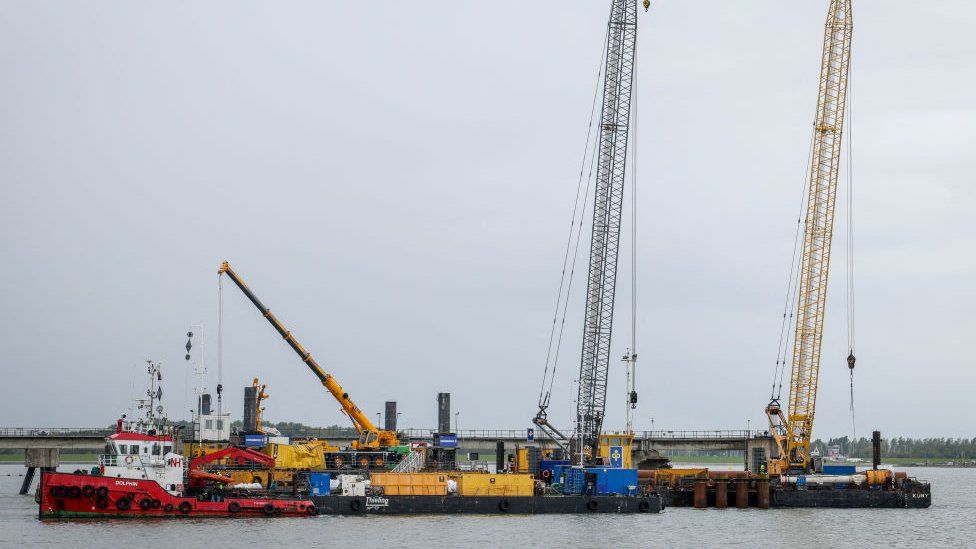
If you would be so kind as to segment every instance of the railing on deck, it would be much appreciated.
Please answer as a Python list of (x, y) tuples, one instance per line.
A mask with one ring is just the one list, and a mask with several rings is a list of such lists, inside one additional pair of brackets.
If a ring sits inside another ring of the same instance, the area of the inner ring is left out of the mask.
[[(696, 440), (733, 439), (745, 439), (768, 435), (759, 431), (741, 430), (653, 430), (651, 431), (636, 431), (634, 435), (636, 439), (654, 439), (658, 440), (673, 439)], [(77, 428), (55, 427), (48, 428), (24, 427), (0, 427), (0, 437), (104, 437), (116, 431), (112, 428)], [(474, 430), (461, 430), (456, 433), (459, 439), (526, 439), (527, 429), (476, 429)], [(312, 428), (292, 433), (285, 432), (281, 435), (293, 438), (342, 439), (358, 437), (354, 430), (341, 428), (337, 429), (328, 428), (316, 429)], [(423, 429), (409, 428), (398, 431), (399, 437), (405, 440), (429, 440), (434, 429)], [(540, 441), (546, 437), (536, 429), (535, 438)], [(561, 432), (572, 433), (573, 429), (568, 429)]]
[(0, 427), (0, 437), (103, 437), (114, 433), (116, 429), (110, 428), (83, 428), (49, 427)]

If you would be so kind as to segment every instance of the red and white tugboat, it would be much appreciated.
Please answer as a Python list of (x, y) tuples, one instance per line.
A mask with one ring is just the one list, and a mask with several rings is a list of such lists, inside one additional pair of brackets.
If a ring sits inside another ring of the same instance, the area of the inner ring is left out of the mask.
[[(90, 473), (43, 472), (38, 490), (39, 518), (76, 517), (151, 517), (277, 515), (303, 516), (318, 514), (312, 500), (259, 497), (240, 497), (224, 493), (223, 484), (230, 483), (231, 479), (195, 470), (187, 471), (187, 459), (174, 452), (174, 430), (161, 418), (162, 406), (154, 407), (161, 396), (157, 383), (161, 378), (158, 364), (150, 361), (148, 368), (151, 380), (146, 399), (140, 400), (139, 408), (146, 410), (145, 417), (135, 421), (127, 421), (124, 414), (118, 421), (116, 432), (106, 438), (106, 454), (99, 457), (99, 466)], [(195, 495), (188, 493), (189, 484), (200, 487)]]

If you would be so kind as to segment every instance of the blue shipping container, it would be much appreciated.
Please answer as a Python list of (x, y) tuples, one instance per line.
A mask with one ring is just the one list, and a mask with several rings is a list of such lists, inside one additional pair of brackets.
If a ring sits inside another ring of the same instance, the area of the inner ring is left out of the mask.
[(603, 468), (589, 468), (588, 471), (596, 474), (596, 480), (595, 493), (598, 495), (631, 495), (635, 493), (638, 484), (637, 469)]
[(311, 472), (309, 475), (310, 495), (315, 496), (320, 496), (329, 495), (331, 490), (330, 486), (331, 482), (331, 475), (328, 473), (321, 473)]
[(823, 465), (823, 474), (828, 475), (851, 475), (856, 474), (856, 466), (852, 465)]
[(565, 495), (578, 495), (586, 493), (586, 477), (588, 473), (595, 475), (595, 485), (593, 489), (593, 495), (631, 495), (636, 493), (637, 483), (637, 469), (599, 468), (592, 467), (590, 468), (568, 467), (561, 470), (563, 475), (562, 490)]

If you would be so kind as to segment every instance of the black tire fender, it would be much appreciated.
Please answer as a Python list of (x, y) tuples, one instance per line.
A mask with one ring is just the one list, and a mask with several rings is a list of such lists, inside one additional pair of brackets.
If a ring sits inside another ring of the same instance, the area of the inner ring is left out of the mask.
[(185, 515), (189, 514), (192, 509), (192, 505), (189, 501), (185, 501), (179, 504), (178, 509), (181, 514)]
[(139, 504), (140, 508), (144, 510), (148, 510), (152, 508), (152, 499), (150, 498), (145, 498), (141, 500), (140, 500)]
[(306, 513), (310, 516), (315, 516), (319, 513), (318, 512), (317, 508), (313, 505), (309, 505), (306, 509)]
[(169, 503), (167, 503), (164, 507), (164, 511), (167, 512), (171, 512), (175, 509), (174, 508), (173, 504)]
[(587, 502), (586, 506), (588, 510), (592, 511), (596, 511), (598, 508), (598, 502), (592, 499)]
[(639, 511), (643, 512), (647, 512), (648, 511), (650, 507), (650, 503), (646, 500), (642, 500), (638, 505), (638, 507)]
[(104, 497), (99, 497), (101, 498), (96, 498), (95, 502), (95, 506), (100, 509), (107, 509), (109, 505), (109, 501), (108, 499)]
[(103, 486), (96, 488), (96, 495), (100, 498), (106, 498), (108, 495), (109, 491), (107, 487)]
[(240, 507), (239, 503), (235, 502), (230, 502), (227, 507), (228, 512), (235, 514), (239, 512), (240, 511)]
[(86, 497), (91, 497), (95, 494), (95, 490), (93, 486), (89, 485), (85, 485), (82, 489), (82, 495)]
[(350, 502), (350, 507), (352, 510), (357, 512), (361, 510), (363, 505), (361, 501), (357, 499)]
[(272, 516), (275, 512), (275, 507), (274, 505), (270, 503), (266, 503), (262, 508), (262, 512), (263, 511), (265, 515)]
[(498, 506), (499, 510), (503, 512), (507, 512), (510, 508), (510, 502), (506, 499), (504, 499), (499, 502)]
[(120, 510), (128, 510), (131, 506), (131, 500), (126, 497), (122, 497), (116, 501), (116, 507)]

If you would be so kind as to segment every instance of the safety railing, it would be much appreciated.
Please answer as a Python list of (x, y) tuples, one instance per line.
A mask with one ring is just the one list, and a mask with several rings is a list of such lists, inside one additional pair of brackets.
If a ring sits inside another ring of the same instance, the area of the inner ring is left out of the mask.
[(0, 427), (0, 437), (104, 437), (116, 431), (111, 428), (83, 428), (47, 427)]
[[(747, 430), (651, 430), (634, 432), (635, 439), (681, 439), (690, 440), (713, 439), (741, 439), (765, 436), (762, 432)], [(106, 436), (114, 432), (114, 428), (18, 427), (0, 427), (0, 437), (99, 437)], [(456, 432), (458, 439), (511, 439), (523, 440), (527, 439), (527, 429), (470, 429)], [(305, 438), (330, 439), (343, 439), (358, 438), (354, 430), (348, 429), (313, 428), (291, 433), (286, 432), (281, 435), (297, 439)], [(407, 428), (398, 431), (399, 438), (406, 440), (429, 440), (434, 429)], [(540, 440), (546, 437), (536, 429), (535, 438)], [(572, 433), (574, 429), (565, 429), (560, 432)]]

